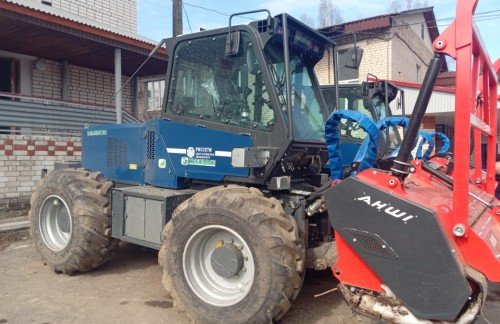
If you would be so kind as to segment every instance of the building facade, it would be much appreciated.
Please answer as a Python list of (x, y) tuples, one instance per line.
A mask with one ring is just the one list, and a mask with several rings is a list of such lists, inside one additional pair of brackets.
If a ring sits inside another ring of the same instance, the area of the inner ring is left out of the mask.
[(0, 218), (14, 217), (26, 214), (31, 193), (44, 170), (52, 171), (56, 162), (81, 160), (81, 132), (87, 123), (113, 123), (117, 121), (116, 110), (121, 110), (123, 122), (137, 121), (146, 118), (145, 112), (161, 95), (154, 88), (159, 75), (166, 74), (167, 54), (163, 48), (150, 58), (134, 79), (129, 78), (148, 56), (157, 43), (137, 34), (137, 0), (6, 0), (0, 3)]
[[(346, 70), (346, 64), (351, 63), (353, 51), (348, 51), (353, 48), (355, 43), (363, 52), (358, 63), (358, 71), (352, 71), (344, 77), (340, 74), (340, 81), (358, 83), (366, 80), (369, 74), (385, 80), (396, 80), (417, 83), (421, 83), (430, 60), (433, 56), (432, 42), (439, 34), (436, 26), (433, 8), (423, 8), (369, 18), (320, 29), (320, 31), (337, 43), (339, 55), (339, 64), (340, 70)], [(318, 64), (316, 70), (320, 84), (334, 84), (333, 69), (333, 54), (328, 50), (324, 57)]]

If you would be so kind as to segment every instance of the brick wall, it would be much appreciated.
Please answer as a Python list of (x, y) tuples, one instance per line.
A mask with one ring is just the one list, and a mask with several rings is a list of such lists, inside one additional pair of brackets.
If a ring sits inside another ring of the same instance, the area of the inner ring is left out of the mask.
[[(359, 68), (359, 82), (366, 80), (367, 73), (375, 74), (378, 78), (384, 79), (391, 75), (391, 62), (393, 53), (392, 48), (392, 44), (390, 39), (386, 40), (378, 38), (370, 38), (357, 43), (357, 46), (363, 49), (363, 56)], [(321, 61), (316, 65), (315, 70), (320, 84), (333, 84), (334, 82), (332, 54), (327, 51)], [(342, 49), (353, 46), (353, 44), (339, 45), (339, 49)]]
[(319, 84), (333, 84), (334, 80), (333, 71), (333, 58), (331, 50), (331, 48), (328, 48), (323, 57), (317, 64), (315, 67), (315, 72), (318, 79)]
[(61, 63), (53, 61), (40, 59), (39, 64), (45, 66), (45, 69), (40, 70), (33, 66), (32, 75), (32, 92), (34, 96), (38, 96), (50, 98), (55, 99), (61, 99), (62, 91), (62, 78)]
[(135, 33), (137, 32), (137, 0), (52, 0), (52, 6), (73, 13), (91, 20), (100, 22)]
[(433, 56), (433, 54), (429, 49), (424, 41), (415, 32), (410, 26), (401, 26), (396, 29), (392, 41), (392, 80), (397, 80), (418, 83), (422, 83), (430, 60)]
[(0, 219), (5, 218), (9, 218), (26, 215), (29, 208), (29, 199), (34, 188), (37, 182), (40, 178), (42, 169), (53, 170), (55, 161), (56, 162), (81, 160), (81, 139), (70, 137), (36, 136), (14, 135), (0, 134)]
[[(422, 14), (416, 15), (397, 17), (393, 23), (397, 27), (381, 30), (378, 32), (372, 31), (366, 34), (360, 33), (357, 35), (358, 39), (357, 45), (364, 50), (363, 57), (359, 69), (359, 82), (365, 81), (368, 73), (374, 74), (381, 79), (395, 80), (419, 83), (422, 83), (429, 61), (433, 56), (430, 37), (426, 28), (424, 31), (424, 39), (416, 32), (420, 32), (420, 25), (414, 25), (424, 20)], [(332, 69), (331, 54), (325, 51), (325, 56), (317, 65), (315, 70), (320, 84), (333, 84), (334, 80), (332, 72), (328, 71)], [(353, 40), (351, 36), (348, 35), (335, 39), (341, 50), (353, 46)], [(417, 73), (417, 66), (421, 67)]]
[[(69, 87), (69, 100), (72, 101), (81, 102), (98, 105), (102, 105), (106, 104), (110, 105), (114, 105), (114, 100), (110, 102), (108, 101), (115, 97), (114, 80), (114, 74), (88, 68), (73, 65), (69, 65), (69, 78), (70, 82)], [(131, 113), (133, 105), (133, 82), (131, 81), (126, 85), (122, 91), (122, 108)], [(124, 76), (122, 79), (122, 84), (124, 84), (128, 78)]]
[[(81, 102), (99, 106), (107, 104), (114, 105), (114, 100), (109, 102), (110, 99), (114, 99), (114, 74), (106, 72), (73, 65), (69, 65), (69, 101)], [(36, 60), (42, 63), (46, 67), (40, 70), (33, 66), (32, 92), (34, 96), (44, 97), (54, 99), (61, 99), (62, 91), (62, 63), (43, 59)], [(122, 106), (125, 111), (132, 112), (134, 103), (133, 94), (133, 81), (126, 85), (122, 91)], [(122, 84), (125, 84), (128, 77), (122, 76)]]

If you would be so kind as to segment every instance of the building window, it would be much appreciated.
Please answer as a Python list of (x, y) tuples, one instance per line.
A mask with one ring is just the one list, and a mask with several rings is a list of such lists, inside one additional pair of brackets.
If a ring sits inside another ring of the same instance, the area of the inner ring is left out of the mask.
[(421, 25), (421, 39), (424, 40), (425, 36), (425, 25), (423, 22)]
[(155, 80), (153, 81), (146, 82), (147, 96), (147, 111), (151, 111), (160, 110), (162, 106), (165, 88), (165, 80)]
[(420, 74), (421, 66), (417, 64), (416, 67), (416, 82), (419, 83), (420, 81)]

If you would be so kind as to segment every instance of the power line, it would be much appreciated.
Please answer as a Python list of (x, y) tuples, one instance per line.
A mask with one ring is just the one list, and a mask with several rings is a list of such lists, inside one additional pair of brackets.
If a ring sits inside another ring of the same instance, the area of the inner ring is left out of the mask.
[[(207, 11), (216, 13), (223, 16), (229, 17), (232, 15), (215, 9), (209, 8), (194, 4), (185, 2), (183, 2), (184, 5), (189, 6)], [(244, 16), (238, 16), (240, 17), (248, 20), (255, 21), (259, 19), (256, 19)], [(172, 1), (174, 0), (170, 0)]]
[[(476, 13), (474, 16), (476, 17), (475, 22), (480, 22), (498, 19), (500, 18), (500, 15), (494, 13), (500, 13), (500, 9), (495, 9), (497, 10), (493, 10)], [(216, 13), (223, 16), (230, 17), (231, 14), (214, 9), (186, 2), (183, 1), (183, 9), (186, 15), (189, 27), (192, 32), (188, 15), (184, 6), (188, 6), (207, 11)], [(437, 22), (442, 21), (451, 21), (455, 19), (455, 17), (447, 17), (445, 18), (435, 19), (436, 24), (425, 27), (429, 29), (440, 27), (448, 26), (450, 24), (437, 24)], [(418, 23), (409, 23), (398, 25), (390, 26), (394, 28), (397, 28), (415, 25), (420, 25), (424, 22), (420, 22)], [(378, 32), (358, 32), (359, 34), (363, 34), (368, 35), (376, 34)], [(239, 17), (249, 20), (254, 21), (259, 20), (244, 16)], [(345, 35), (349, 35), (353, 33), (345, 33), (340, 30), (336, 31)], [(339, 37), (344, 35), (333, 36), (335, 37)]]
[[(493, 10), (491, 11), (478, 13), (474, 16), (480, 15), (484, 15), (486, 16), (480, 16), (473, 20), (476, 22), (480, 22), (493, 20), (500, 19), (500, 14), (485, 15), (496, 12), (500, 12), (500, 10)], [(390, 27), (393, 28), (399, 28), (416, 25), (421, 25), (425, 22), (419, 22), (417, 23), (412, 23), (396, 24)], [(352, 32), (345, 32), (341, 30), (334, 30), (330, 33), (341, 33), (342, 35), (331, 36), (332, 38), (336, 38), (344, 36), (352, 35)], [(379, 34), (379, 31), (357, 31), (356, 34), (370, 35)], [(446, 27), (451, 24), (438, 24), (436, 23), (431, 25), (424, 27), (428, 29), (432, 29), (438, 27)], [(455, 17), (436, 19), (435, 22), (442, 21), (450, 20), (454, 20)]]
[(186, 18), (190, 31), (191, 34), (192, 32), (191, 26), (190, 22), (189, 17), (186, 10), (184, 4), (182, 7), (185, 14)]
[[(189, 6), (203, 10), (213, 12), (223, 16), (227, 16), (227, 17), (231, 16), (231, 14), (224, 12), (211, 8), (209, 8), (191, 3), (183, 2), (183, 4)], [(475, 13), (475, 15), (473, 16), (478, 16), (488, 14), (500, 12), (500, 8), (496, 10), (492, 10), (483, 12)], [(434, 21), (446, 21), (453, 20), (456, 18), (454, 17), (448, 17), (444, 18), (437, 19)], [(257, 19), (243, 16), (241, 17), (243, 18), (254, 21), (259, 19)], [(412, 25), (421, 24), (419, 23), (414, 23), (410, 24), (405, 24), (408, 25)], [(482, 18), (484, 17), (480, 17), (478, 18)]]

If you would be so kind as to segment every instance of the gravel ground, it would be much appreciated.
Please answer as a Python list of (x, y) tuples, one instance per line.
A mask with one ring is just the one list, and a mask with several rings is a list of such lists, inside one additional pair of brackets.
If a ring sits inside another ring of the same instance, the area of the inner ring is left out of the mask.
[[(156, 253), (130, 244), (123, 244), (116, 257), (96, 271), (72, 276), (58, 275), (43, 265), (30, 240), (26, 240), (12, 244), (0, 253), (0, 323), (189, 323), (184, 313), (179, 312), (172, 307), (171, 297), (165, 292), (161, 284), (161, 270), (157, 263)], [(283, 323), (372, 323), (372, 321), (353, 314), (347, 307), (338, 291), (314, 299), (315, 294), (323, 292), (335, 287), (336, 282), (328, 271), (318, 272), (310, 271), (306, 277), (304, 285), (298, 298), (290, 310), (282, 320)], [(486, 316), (491, 323), (500, 323), (500, 286), (496, 285), (488, 301)], [(486, 323), (482, 318), (478, 322)]]

